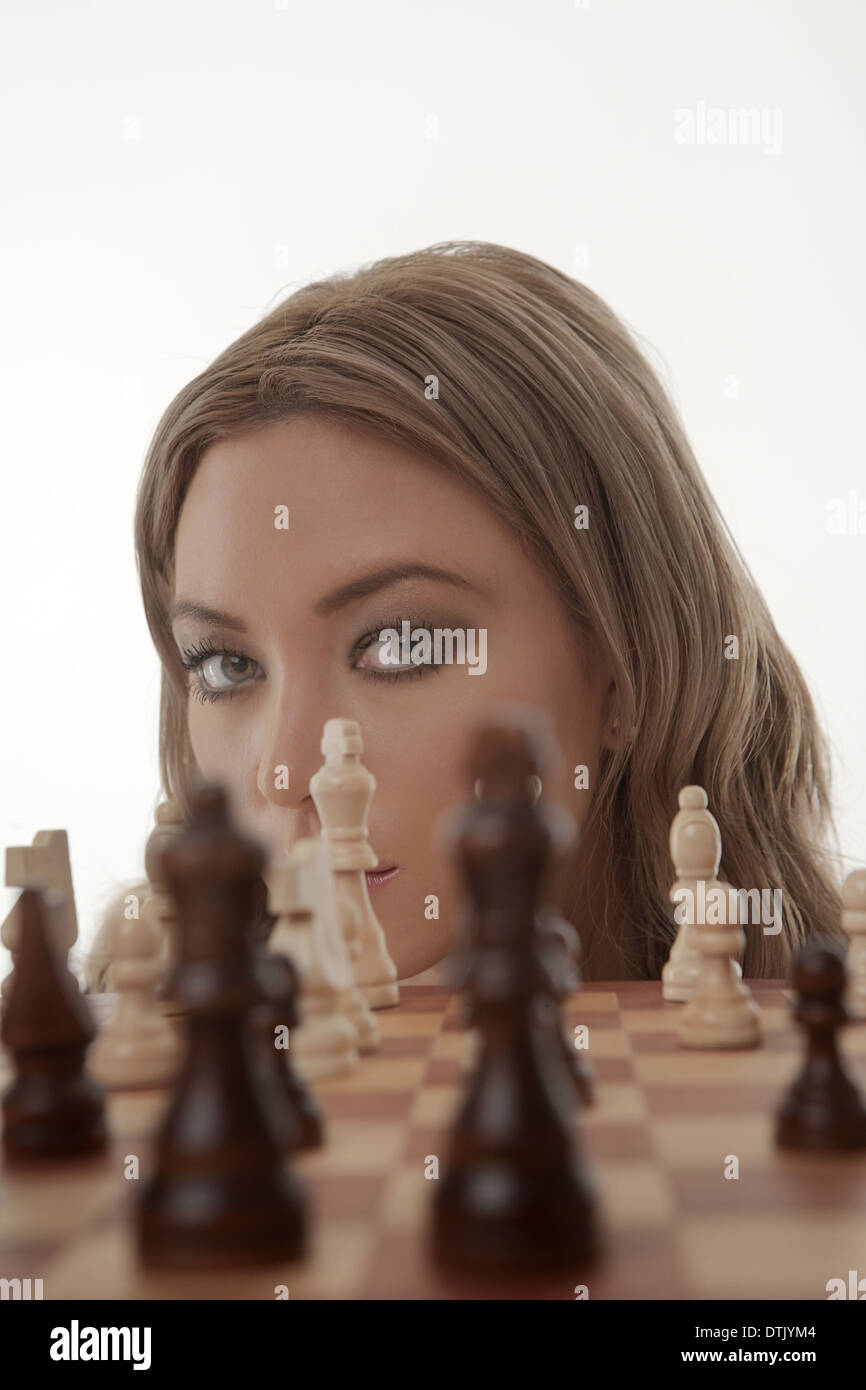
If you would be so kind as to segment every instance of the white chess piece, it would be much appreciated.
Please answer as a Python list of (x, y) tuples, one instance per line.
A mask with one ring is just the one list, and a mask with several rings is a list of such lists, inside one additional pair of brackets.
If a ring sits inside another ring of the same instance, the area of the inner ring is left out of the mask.
[(355, 977), (355, 964), (361, 953), (360, 932), (360, 914), (355, 904), (345, 897), (337, 898), (333, 891), (333, 877), (330, 870), (330, 862), (326, 860), (325, 865), (330, 882), (334, 904), (339, 917), (340, 926), (352, 970), (352, 978), (348, 993), (347, 1012), (358, 1030), (359, 1050), (363, 1056), (380, 1050), (381, 1040), (376, 1020), (364, 995), (358, 987)]
[(354, 720), (337, 718), (326, 721), (321, 745), (326, 764), (311, 778), (310, 789), (322, 826), (322, 836), (331, 849), (331, 862), (338, 898), (345, 897), (357, 910), (361, 950), (355, 965), (355, 979), (371, 1008), (395, 1006), (399, 1001), (396, 969), (388, 951), (385, 936), (370, 903), (364, 871), (376, 868), (378, 860), (368, 838), (367, 817), (376, 785), (375, 777), (359, 762), (363, 746), (358, 724)]
[(325, 847), (318, 840), (298, 840), (288, 857), (272, 861), (266, 872), (269, 911), (276, 917), (267, 948), (290, 957), (297, 969), (300, 983), (298, 1027), (292, 1031), (290, 1042), (293, 1064), (301, 1078), (312, 1081), (345, 1074), (358, 1065), (358, 1031), (345, 1011), (345, 996), (351, 982), (351, 970), (336, 915), (321, 909), (317, 885), (328, 871)]
[[(684, 1047), (713, 1049), (754, 1047), (761, 1042), (762, 1030), (759, 1010), (748, 988), (739, 976), (734, 958), (742, 951), (745, 939), (738, 922), (727, 922), (728, 905), (737, 899), (730, 886), (716, 878), (722, 850), (719, 826), (707, 811), (704, 816), (686, 821), (681, 832), (684, 839), (683, 855), (690, 867), (698, 869), (697, 879), (704, 884), (703, 909), (698, 905), (693, 933), (701, 958), (700, 970), (680, 1018), (679, 1039)], [(721, 923), (706, 919), (719, 914), (714, 904), (720, 901), (726, 904)]]
[[(678, 800), (679, 810), (672, 823), (669, 840), (670, 850), (677, 877), (669, 895), (672, 902), (680, 904), (679, 911), (688, 904), (696, 901), (698, 879), (701, 875), (701, 864), (694, 861), (694, 848), (700, 846), (700, 840), (684, 834), (685, 826), (702, 815), (709, 816), (707, 796), (703, 788), (696, 786), (686, 786), (679, 793)], [(702, 956), (696, 943), (694, 923), (688, 920), (689, 914), (685, 912), (667, 962), (662, 970), (663, 998), (670, 1001), (686, 1002), (700, 971)], [(691, 894), (681, 899), (680, 895)]]
[(866, 1019), (866, 870), (860, 869), (849, 874), (843, 886), (842, 893), (843, 909), (841, 923), (849, 938), (849, 945), (846, 966), (847, 973), (846, 1008), (851, 1018)]
[[(58, 946), (64, 958), (77, 940), (77, 920), (69, 854), (68, 836), (66, 830), (44, 830), (37, 833), (31, 845), (11, 846), (6, 849), (6, 886), (22, 888), (34, 887), (53, 894), (58, 899), (57, 910), (51, 920), (58, 933)], [(11, 989), (20, 937), (20, 899), (17, 899), (0, 928), (0, 940), (12, 955), (13, 971), (7, 974), (0, 986), (0, 996), (7, 1001)]]
[(142, 904), (141, 914), (150, 924), (157, 936), (160, 970), (159, 981), (164, 984), (174, 966), (176, 914), (175, 904), (161, 871), (161, 855), (167, 844), (185, 831), (186, 824), (179, 802), (167, 798), (158, 804), (155, 815), (156, 824), (148, 839), (145, 850), (145, 868), (151, 891)]
[[(718, 825), (709, 810), (706, 792), (701, 786), (691, 785), (681, 789), (678, 798), (679, 811), (672, 822), (669, 839), (670, 852), (677, 876), (669, 895), (671, 901), (679, 906), (674, 910), (682, 915), (678, 933), (662, 972), (663, 999), (674, 1002), (685, 1002), (690, 998), (692, 989), (701, 969), (702, 955), (697, 943), (695, 923), (689, 919), (688, 905), (697, 902), (698, 880), (707, 877), (706, 867), (700, 860), (702, 838), (687, 834), (687, 827), (698, 821)], [(737, 977), (742, 975), (739, 963), (734, 961)]]
[(143, 917), (119, 920), (114, 926), (111, 943), (111, 962), (108, 973), (108, 984), (118, 995), (117, 1006), (89, 1050), (87, 1066), (93, 1078), (105, 1088), (129, 1089), (164, 1085), (176, 1074), (180, 1057), (180, 1042), (169, 1021), (163, 1014), (155, 995), (155, 985), (160, 973), (159, 939), (151, 924)]
[(295, 857), (302, 859), (309, 869), (317, 914), (321, 917), (325, 938), (334, 942), (335, 971), (341, 985), (341, 1007), (357, 1031), (359, 1053), (366, 1055), (378, 1051), (381, 1045), (378, 1026), (368, 1003), (357, 985), (355, 977), (355, 963), (361, 952), (359, 913), (354, 904), (344, 897), (337, 896), (329, 849), (324, 840), (299, 840), (294, 847)]

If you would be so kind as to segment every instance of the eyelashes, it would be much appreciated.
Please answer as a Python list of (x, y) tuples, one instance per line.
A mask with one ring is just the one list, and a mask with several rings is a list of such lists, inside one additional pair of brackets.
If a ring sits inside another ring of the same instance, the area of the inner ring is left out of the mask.
[(194, 673), (196, 677), (189, 685), (189, 693), (201, 703), (213, 703), (218, 700), (231, 699), (252, 682), (248, 681), (220, 689), (215, 689), (205, 683), (201, 671), (206, 662), (215, 656), (243, 661), (257, 667), (255, 662), (244, 653), (236, 649), (216, 645), (208, 638), (181, 651), (181, 664), (186, 671)]
[[(194, 677), (188, 685), (189, 694), (202, 704), (212, 704), (217, 701), (232, 699), (260, 679), (256, 675), (222, 688), (216, 688), (206, 683), (202, 669), (213, 657), (244, 662), (260, 671), (259, 664), (240, 650), (222, 644), (216, 645), (209, 637), (180, 650), (181, 666)], [(353, 668), (362, 679), (383, 682), (405, 681), (422, 678), (430, 674), (439, 673), (441, 668), (431, 665), (410, 666), (399, 670), (387, 671), (369, 667), (355, 667), (354, 662), (362, 653), (377, 642), (381, 631), (389, 627), (400, 631), (404, 617), (395, 617), (382, 620), (372, 629), (363, 634), (354, 644), (350, 653)], [(411, 624), (412, 629), (432, 632), (434, 624), (420, 620)]]
[[(415, 665), (396, 670), (388, 671), (370, 667), (366, 668), (354, 668), (362, 678), (377, 681), (407, 681), (413, 679), (421, 679), (430, 674), (439, 673), (442, 668), (431, 665)], [(352, 652), (353, 659), (378, 641), (380, 632), (386, 629), (392, 629), (400, 633), (406, 615), (385, 618), (356, 642)], [(419, 619), (410, 623), (411, 629), (427, 631), (432, 635), (435, 624), (432, 620)]]

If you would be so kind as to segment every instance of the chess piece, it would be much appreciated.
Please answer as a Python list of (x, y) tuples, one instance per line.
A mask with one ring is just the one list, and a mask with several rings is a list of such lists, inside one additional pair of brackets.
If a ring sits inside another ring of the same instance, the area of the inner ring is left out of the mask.
[(547, 813), (533, 802), (530, 780), (539, 767), (530, 724), (503, 720), (480, 730), (472, 743), (469, 781), (482, 780), (483, 797), (466, 808), (457, 837), (457, 857), (473, 907), (469, 925), (472, 957), (467, 976), (472, 1023), (479, 1033), (479, 1054), (454, 1124), (449, 1157), (433, 1196), (433, 1251), (441, 1262), (503, 1271), (564, 1265), (573, 1270), (594, 1257), (600, 1247), (594, 1196), (578, 1155), (572, 1118), (573, 1087), (562, 1056), (539, 1012), (539, 1002), (550, 997), (539, 972), (536, 923), (542, 879), (551, 850), (552, 836)]
[(177, 965), (168, 989), (188, 1015), (188, 1048), (177, 1086), (156, 1141), (155, 1170), (141, 1192), (136, 1215), (139, 1252), (145, 1264), (162, 1268), (228, 1268), (290, 1260), (303, 1254), (306, 1242), (306, 1203), (302, 1188), (286, 1166), (256, 1073), (254, 1015), (263, 998), (251, 941), (264, 856), (260, 847), (237, 832), (229, 822), (223, 788), (204, 784), (194, 793), (192, 818), (186, 833), (173, 839), (162, 849), (161, 868), (177, 906)]
[(697, 803), (682, 809), (694, 812), (677, 829), (677, 857), (697, 874), (695, 923), (691, 925), (691, 940), (701, 954), (700, 969), (679, 1021), (679, 1040), (682, 1046), (702, 1049), (749, 1048), (761, 1044), (762, 1032), (759, 1010), (747, 986), (742, 980), (735, 959), (743, 950), (745, 937), (737, 921), (729, 922), (730, 905), (737, 901), (733, 888), (716, 878), (722, 851), (720, 831), (715, 818)]
[(776, 1144), (783, 1148), (805, 1150), (857, 1150), (866, 1148), (866, 1108), (862, 1094), (840, 1058), (837, 1043), (837, 1031), (848, 1019), (842, 1000), (845, 984), (845, 969), (841, 956), (829, 945), (814, 941), (801, 950), (795, 962), (792, 981), (798, 995), (794, 1016), (806, 1035), (806, 1057), (802, 1070), (784, 1098), (777, 1117)]
[[(717, 824), (708, 809), (707, 795), (702, 787), (693, 785), (682, 788), (678, 797), (679, 810), (672, 823), (669, 840), (670, 850), (677, 877), (670, 891), (670, 900), (678, 905), (683, 918), (667, 962), (662, 970), (663, 998), (675, 1002), (687, 1002), (701, 967), (702, 956), (696, 938), (695, 922), (690, 921), (686, 905), (695, 903), (698, 893), (698, 881), (707, 877), (707, 870), (701, 859), (701, 846), (710, 838), (688, 833), (693, 823)], [(735, 962), (736, 977), (741, 978), (742, 972), (739, 962)]]
[(163, 877), (162, 850), (185, 831), (185, 820), (179, 801), (167, 797), (158, 804), (155, 815), (155, 826), (148, 839), (145, 850), (145, 868), (151, 891), (142, 904), (141, 912), (157, 935), (159, 968), (158, 981), (160, 986), (164, 985), (173, 968), (175, 956), (174, 936), (176, 915), (174, 902)]
[(91, 1075), (105, 1089), (132, 1089), (165, 1085), (177, 1073), (180, 1057), (180, 1040), (157, 1002), (154, 988), (160, 973), (158, 953), (162, 944), (149, 920), (142, 916), (130, 919), (121, 918), (114, 925), (111, 942), (111, 963), (108, 974), (109, 987), (119, 995), (116, 1010), (104, 1025), (89, 1053), (88, 1068)]
[(361, 914), (355, 903), (344, 896), (337, 898), (330, 866), (330, 858), (322, 857), (321, 862), (326, 879), (320, 898), (328, 911), (330, 903), (337, 915), (339, 927), (345, 946), (350, 968), (350, 979), (346, 993), (345, 1006), (347, 1015), (356, 1028), (359, 1052), (362, 1056), (376, 1053), (381, 1048), (381, 1038), (377, 1022), (366, 998), (358, 986), (355, 974), (357, 962), (362, 953), (361, 938)]
[(391, 1007), (399, 1002), (396, 969), (388, 953), (385, 936), (370, 904), (365, 872), (376, 868), (379, 861), (369, 841), (367, 823), (369, 808), (376, 786), (375, 777), (359, 762), (363, 746), (358, 724), (351, 719), (330, 719), (325, 724), (321, 747), (326, 763), (311, 779), (310, 789), (322, 827), (322, 836), (331, 849), (331, 865), (338, 897), (347, 898), (355, 908), (359, 925), (361, 952), (355, 963), (355, 980), (372, 1008)]
[[(695, 903), (697, 893), (697, 881), (702, 875), (702, 864), (699, 857), (695, 860), (695, 851), (700, 850), (704, 837), (686, 834), (686, 827), (696, 821), (710, 817), (706, 792), (699, 786), (688, 786), (681, 789), (678, 798), (679, 810), (671, 825), (669, 843), (677, 877), (670, 893), (671, 902), (680, 902), (678, 895), (684, 893), (692, 895), (684, 901)], [(688, 1000), (701, 969), (702, 955), (696, 941), (695, 923), (688, 920), (689, 914), (685, 912), (677, 936), (662, 972), (663, 998), (670, 1001), (684, 1002)]]
[(860, 869), (849, 874), (843, 886), (842, 893), (843, 909), (841, 923), (849, 938), (847, 962), (847, 977), (848, 981), (846, 1007), (848, 1015), (855, 1019), (866, 1019), (866, 870)]
[(541, 912), (538, 919), (539, 945), (550, 985), (552, 1004), (555, 1011), (555, 1025), (562, 1043), (564, 1056), (578, 1095), (584, 1106), (593, 1104), (595, 1076), (594, 1069), (582, 1050), (575, 1047), (562, 1031), (560, 1008), (580, 987), (579, 961), (581, 948), (579, 936), (574, 926), (562, 917), (549, 913)]
[(344, 1008), (344, 995), (352, 978), (336, 914), (326, 915), (316, 891), (318, 862), (327, 861), (327, 850), (320, 840), (304, 839), (297, 841), (287, 859), (270, 864), (266, 875), (270, 911), (276, 918), (268, 948), (292, 959), (300, 978), (299, 1025), (292, 1034), (291, 1047), (296, 1070), (307, 1082), (342, 1075), (354, 1070), (359, 1060), (357, 1031)]
[[(66, 830), (44, 830), (37, 833), (31, 846), (8, 847), (6, 851), (6, 870), (5, 879), (7, 887), (39, 888), (52, 894), (59, 902), (57, 913), (49, 913), (50, 928), (58, 931), (58, 945), (64, 957), (77, 941), (77, 921), (67, 834)], [(13, 969), (0, 984), (0, 997), (5, 1003), (11, 991), (21, 930), (21, 903), (19, 897), (0, 928), (0, 940), (11, 952)]]
[(324, 1135), (322, 1120), (314, 1099), (293, 1065), (288, 1043), (299, 1019), (298, 1000), (300, 985), (298, 973), (292, 961), (283, 955), (260, 948), (256, 950), (256, 968), (262, 988), (263, 1002), (260, 1008), (260, 1046), (257, 1054), (259, 1078), (265, 1092), (268, 1108), (280, 1147), (285, 1153), (321, 1147)]
[(21, 932), (13, 986), (6, 1004), (0, 1036), (14, 1059), (16, 1077), (3, 1097), (4, 1147), (8, 1158), (33, 1159), (65, 1157), (104, 1149), (106, 1142), (103, 1096), (84, 1071), (85, 1052), (96, 1031), (85, 1002), (59, 948), (58, 941), (63, 934), (64, 908), (62, 900), (29, 888), (19, 898)]

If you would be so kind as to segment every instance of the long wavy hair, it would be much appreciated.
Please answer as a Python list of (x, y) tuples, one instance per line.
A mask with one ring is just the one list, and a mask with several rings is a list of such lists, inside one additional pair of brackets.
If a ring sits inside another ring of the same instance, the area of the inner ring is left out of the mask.
[[(613, 664), (626, 742), (603, 756), (586, 826), (605, 844), (604, 928), (622, 947), (626, 973), (657, 978), (675, 932), (668, 895), (673, 876), (667, 837), (682, 785), (703, 785), (723, 835), (722, 877), (737, 887), (782, 889), (784, 920), (782, 933), (747, 932), (745, 974), (784, 976), (793, 949), (813, 930), (839, 938), (840, 901), (828, 848), (831, 832), (827, 751), (809, 691), (717, 509), (668, 395), (630, 331), (592, 290), (532, 256), (488, 242), (445, 242), (306, 285), (269, 312), (178, 393), (160, 420), (147, 454), (137, 500), (134, 538), (146, 617), (163, 665), (159, 752), (163, 786), (187, 811), (196, 768), (188, 737), (186, 680), (168, 625), (175, 531), (186, 491), (204, 452), (212, 442), (309, 411), (364, 425), (423, 453), (480, 493), (538, 565), (553, 576), (579, 642), (590, 633)], [(424, 383), (435, 374), (442, 388), (435, 404), (425, 397)], [(580, 503), (588, 508), (589, 528), (576, 531), (573, 512)], [(738, 638), (739, 659), (725, 659), (728, 637)]]

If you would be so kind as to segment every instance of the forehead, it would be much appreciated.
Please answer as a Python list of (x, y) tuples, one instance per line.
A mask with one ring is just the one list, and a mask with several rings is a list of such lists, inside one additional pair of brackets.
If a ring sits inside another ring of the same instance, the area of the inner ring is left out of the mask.
[[(380, 435), (318, 416), (305, 415), (214, 443), (207, 449), (188, 489), (177, 528), (175, 562), (176, 593), (215, 602), (235, 595), (240, 588), (269, 592), (277, 583), (284, 594), (288, 575), (298, 592), (397, 555), (486, 573), (515, 562), (517, 549), (511, 532), (497, 519), (483, 497), (438, 464)], [(277, 508), (288, 508), (289, 530), (274, 525)]]

